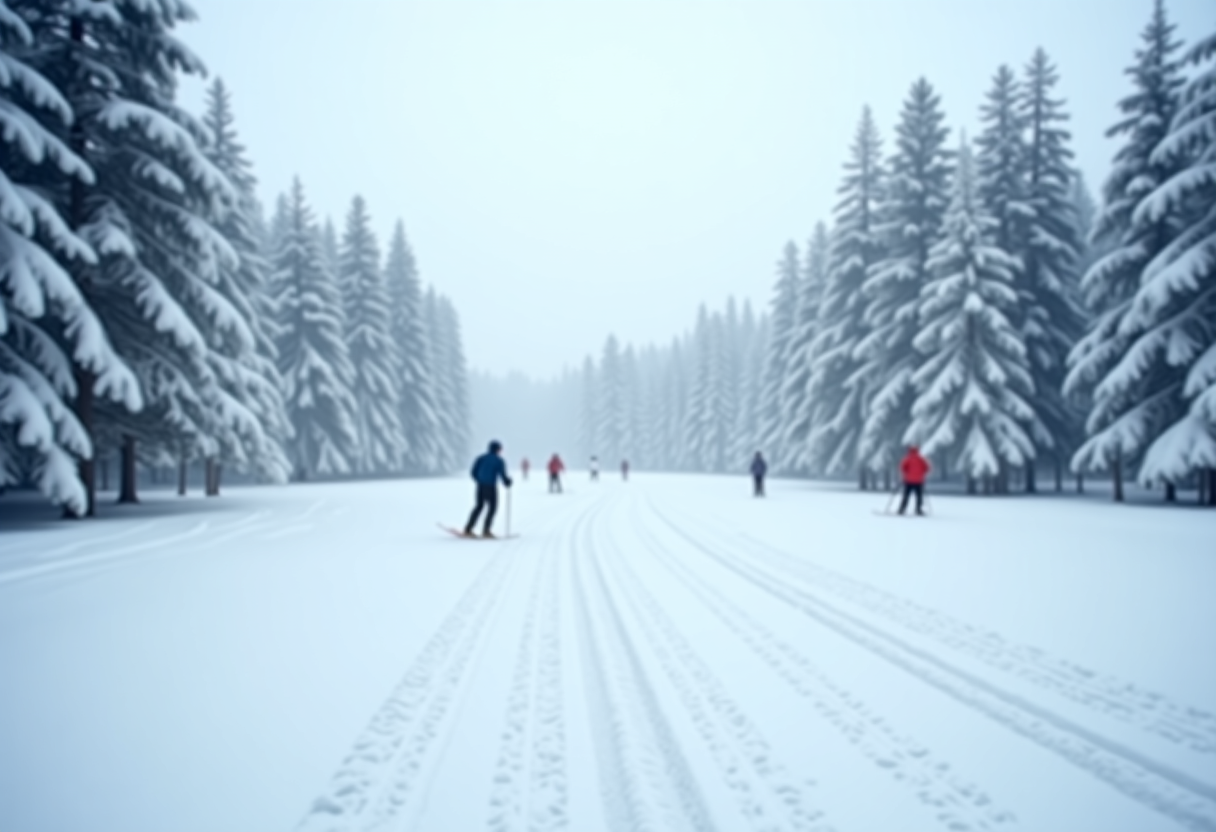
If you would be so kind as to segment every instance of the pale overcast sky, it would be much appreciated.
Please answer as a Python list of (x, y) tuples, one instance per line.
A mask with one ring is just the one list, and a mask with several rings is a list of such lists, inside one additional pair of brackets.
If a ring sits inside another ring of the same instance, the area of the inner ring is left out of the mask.
[[(800, 2), (680, 2), (623, 0), (539, 2), (444, 0), (191, 0), (201, 19), (179, 34), (232, 89), (238, 125), (268, 203), (299, 174), (315, 209), (341, 223), (354, 193), (366, 197), (383, 247), (395, 218), (403, 218), (424, 278), (452, 298), (462, 318), (467, 356), (473, 368), (547, 376), (599, 349), (610, 331), (633, 343), (663, 342), (692, 323), (699, 302), (720, 306), (730, 294), (767, 305), (776, 261), (787, 239), (804, 242), (816, 220), (830, 220), (839, 175), (863, 104), (873, 107), (886, 147), (909, 85), (922, 74), (939, 90), (951, 126), (975, 135), (978, 107), (999, 63), (1022, 69), (1037, 45), (1046, 48), (1061, 72), (1059, 94), (1068, 100), (1078, 161), (1097, 193), (1114, 146), (1102, 136), (1116, 116), (1115, 103), (1129, 88), (1123, 70), (1132, 61), (1153, 0), (804, 0)], [(1214, 0), (1167, 0), (1167, 10), (1188, 43), (1216, 26)], [(201, 107), (201, 83), (185, 83), (186, 104)]]

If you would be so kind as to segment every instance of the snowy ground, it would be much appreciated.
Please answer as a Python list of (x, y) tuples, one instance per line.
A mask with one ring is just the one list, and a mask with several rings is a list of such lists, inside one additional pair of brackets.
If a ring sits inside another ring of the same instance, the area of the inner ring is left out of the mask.
[(746, 479), (640, 475), (627, 484), (571, 477), (569, 494), (550, 497), (537, 477), (514, 490), (515, 542), (465, 542), (441, 534), (434, 521), (460, 522), (472, 489), (462, 480), (230, 489), (219, 501), (158, 496), (93, 523), (6, 528), (0, 535), (0, 829), (9, 832), (266, 832), (270, 830), (746, 830), (1128, 832), (1216, 828), (1216, 516), (1209, 511), (1113, 506), (1096, 500), (937, 497), (930, 520), (875, 517), (883, 498), (795, 482), (772, 482), (768, 500), (751, 500)]

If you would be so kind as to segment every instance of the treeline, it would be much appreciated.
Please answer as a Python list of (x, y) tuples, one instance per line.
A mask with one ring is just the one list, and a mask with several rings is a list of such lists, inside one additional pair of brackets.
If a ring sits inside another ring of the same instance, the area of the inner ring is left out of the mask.
[(32, 484), (75, 516), (94, 513), (98, 461), (120, 456), (121, 500), (136, 499), (136, 465), (171, 469), (204, 459), (208, 494), (218, 493), (221, 469), (237, 469), (263, 480), (450, 470), (466, 451), (467, 397), (459, 324), (451, 304), (431, 289), (424, 293), (400, 222), (382, 265), (365, 206), (356, 197), (341, 236), (317, 228), (298, 181), (267, 223), (255, 195), (255, 177), (234, 129), (228, 93), (217, 80), (209, 91), (206, 113), (196, 117), (175, 103), (178, 74), (200, 74), (203, 64), (173, 33), (193, 12), (181, 1), (0, 0), (0, 488)]
[(764, 449), (780, 472), (810, 476), (855, 476), (862, 489), (887, 484), (906, 444), (920, 444), (943, 475), (962, 477), (969, 492), (1036, 491), (1045, 473), (1062, 490), (1066, 473), (1109, 472), (1119, 501), (1129, 474), (1174, 500), (1177, 487), (1195, 487), (1202, 502), (1216, 501), (1216, 34), (1183, 52), (1159, 0), (1128, 73), (1132, 86), (1109, 133), (1122, 141), (1097, 206), (1073, 165), (1065, 104), (1057, 95), (1058, 73), (1044, 50), (1038, 50), (1021, 73), (999, 67), (980, 111), (982, 127), (977, 137), (952, 140), (939, 97), (925, 78), (912, 84), (887, 155), (869, 109), (864, 109), (846, 162), (832, 226), (819, 225), (801, 254), (792, 242), (783, 252), (770, 319), (749, 324), (701, 311), (696, 331), (661, 351), (622, 349), (611, 337), (600, 360), (584, 365), (584, 451), (612, 460), (629, 456), (643, 466), (710, 471), (741, 468), (750, 449)]

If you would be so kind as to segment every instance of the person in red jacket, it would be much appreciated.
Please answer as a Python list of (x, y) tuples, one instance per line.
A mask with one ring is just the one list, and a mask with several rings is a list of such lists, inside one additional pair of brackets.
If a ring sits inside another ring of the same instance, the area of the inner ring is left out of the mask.
[(561, 473), (564, 471), (564, 466), (558, 454), (554, 453), (546, 466), (549, 473), (549, 493), (562, 493), (562, 488), (560, 478)]
[(917, 446), (911, 445), (900, 464), (900, 468), (903, 482), (903, 495), (898, 511), (901, 515), (905, 513), (909, 497), (912, 493), (916, 493), (916, 515), (923, 515), (923, 493), (925, 477), (931, 469), (930, 464), (920, 454)]

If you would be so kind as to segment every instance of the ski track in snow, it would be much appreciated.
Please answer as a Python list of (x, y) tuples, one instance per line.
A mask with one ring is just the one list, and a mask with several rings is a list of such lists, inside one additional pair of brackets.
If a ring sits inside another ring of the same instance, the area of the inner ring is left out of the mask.
[(1053, 657), (1036, 648), (1007, 642), (1002, 635), (967, 623), (773, 547), (747, 535), (742, 535), (754, 549), (750, 552), (777, 569), (791, 573), (816, 589), (829, 593), (977, 659), (995, 669), (1014, 676), (1074, 702), (1144, 730), (1160, 738), (1200, 754), (1216, 756), (1216, 714), (1170, 701), (1164, 696), (1110, 676), (1102, 675), (1077, 663)]
[(994, 829), (1015, 819), (1012, 813), (995, 806), (988, 794), (953, 771), (950, 765), (935, 759), (928, 749), (907, 735), (896, 732), (887, 719), (873, 713), (860, 696), (842, 687), (797, 649), (781, 639), (695, 571), (671, 556), (648, 528), (646, 520), (635, 513), (634, 526), (640, 530), (653, 558), (672, 574), (767, 665), (799, 694), (809, 700), (817, 714), (848, 739), (865, 757), (905, 787), (913, 789), (920, 801), (932, 810), (938, 822), (951, 831), (964, 832)]
[(1187, 828), (1209, 832), (1216, 830), (1216, 787), (1112, 739), (1099, 734), (1065, 716), (950, 663), (946, 658), (923, 650), (890, 631), (847, 612), (818, 595), (794, 585), (770, 566), (759, 565), (754, 550), (707, 543), (694, 537), (652, 507), (653, 513), (674, 533), (700, 552), (755, 586), (796, 609), (865, 650), (884, 659), (926, 683), (1085, 770), (1142, 804), (1174, 819)]
[(823, 822), (824, 812), (806, 807), (804, 792), (815, 789), (814, 781), (795, 782), (773, 755), (772, 749), (752, 720), (709, 669), (628, 564), (617, 546), (612, 557), (595, 559), (605, 585), (608, 562), (615, 564), (619, 596), (632, 608), (664, 672), (716, 764), (742, 815), (758, 832), (776, 832), (787, 829), (797, 832), (826, 832), (834, 828)]
[[(592, 722), (601, 763), (602, 795), (608, 829), (649, 829), (676, 832), (712, 832), (717, 829), (690, 766), (659, 703), (649, 677), (604, 578), (597, 568), (586, 566), (599, 557), (591, 524), (581, 517), (580, 551), (573, 560), (576, 605), (579, 613), (583, 663)], [(600, 499), (602, 510), (611, 497)]]
[[(72, 579), (90, 576), (121, 566), (208, 550), (264, 532), (283, 529), (285, 520), (275, 516), (271, 510), (261, 509), (227, 522), (203, 519), (184, 530), (164, 534), (129, 545), (110, 545), (157, 526), (158, 522), (141, 523), (103, 538), (90, 538), (38, 555), (38, 562), (0, 571), (0, 587), (46, 578)], [(320, 499), (307, 509), (287, 518), (286, 522), (305, 519), (311, 516), (329, 501)], [(76, 557), (61, 558), (87, 545), (89, 553)]]
[(402, 679), (356, 741), (322, 796), (318, 797), (298, 828), (307, 832), (345, 832), (385, 825), (405, 808), (421, 770), (424, 757), (437, 733), (437, 723), (445, 712), (492, 615), (514, 563), (510, 558), (490, 558), (424, 647)]
[(519, 644), (492, 787), (487, 828), (495, 832), (526, 830), (544, 832), (569, 828), (565, 727), (561, 681), (560, 588), (559, 537), (545, 542), (528, 597), (527, 611)]

